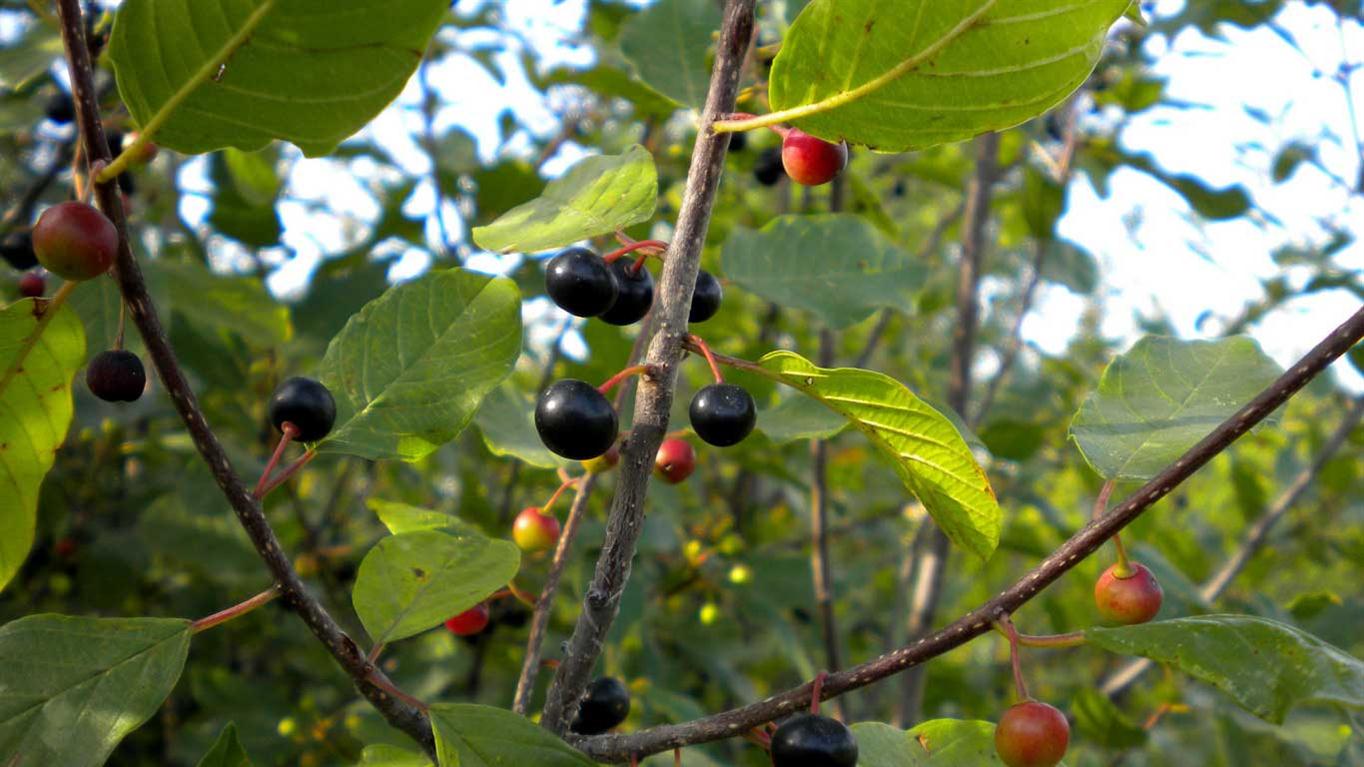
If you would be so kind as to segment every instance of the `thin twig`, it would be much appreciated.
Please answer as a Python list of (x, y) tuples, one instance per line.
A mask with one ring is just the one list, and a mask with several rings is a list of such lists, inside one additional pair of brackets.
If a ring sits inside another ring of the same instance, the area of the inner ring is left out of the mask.
[[(258, 503), (236, 473), (224, 449), (209, 425), (166, 337), (129, 240), (127, 223), (117, 183), (111, 178), (94, 186), (97, 203), (119, 232), (119, 248), (114, 274), (130, 313), (177, 412), (235, 514), (280, 589), (284, 603), (294, 610), (352, 679), (359, 690), (391, 725), (409, 735), (434, 759), (434, 741), (426, 714), (372, 683), (371, 676), (381, 678), (383, 674), (365, 660), (362, 652), (300, 580)], [(79, 0), (57, 0), (63, 42), (66, 52), (80, 132), (86, 156), (107, 162), (111, 155), (100, 118)]]
[[(1340, 325), (1277, 380), (1101, 519), (1091, 520), (1033, 569), (993, 598), (939, 630), (907, 646), (827, 677), (821, 695), (826, 700), (914, 667), (954, 649), (991, 630), (991, 626), (1003, 616), (1011, 615), (1099, 548), (1264, 419), (1364, 337), (1364, 308)], [(628, 734), (612, 734), (574, 739), (575, 744), (588, 755), (601, 761), (623, 761), (631, 755), (645, 756), (676, 748), (733, 737), (810, 705), (810, 685), (803, 685), (749, 705), (680, 724), (655, 727)], [(754, 363), (716, 355), (723, 362), (755, 367)]]
[(709, 130), (717, 116), (733, 111), (741, 65), (752, 37), (754, 0), (732, 0), (725, 11), (707, 101), (700, 123), (675, 231), (656, 292), (654, 332), (645, 359), (658, 373), (639, 382), (631, 432), (623, 447), (617, 483), (601, 553), (567, 652), (549, 689), (541, 724), (552, 732), (563, 733), (604, 646), (605, 638), (617, 614), (642, 529), (645, 496), (657, 449), (666, 435), (693, 289), (730, 138)]
[[(1213, 602), (1222, 595), (1236, 577), (1267, 542), (1269, 533), (1296, 504), (1314, 482), (1325, 466), (1343, 446), (1364, 415), (1364, 396), (1353, 400), (1350, 408), (1336, 430), (1318, 452), (1313, 461), (1299, 472), (1265, 513), (1248, 529), (1242, 542), (1234, 554), (1199, 589), (1200, 597), (1207, 602)], [(1120, 694), (1144, 674), (1153, 665), (1149, 659), (1132, 659), (1110, 675), (1100, 686), (1103, 693), (1112, 697)]]

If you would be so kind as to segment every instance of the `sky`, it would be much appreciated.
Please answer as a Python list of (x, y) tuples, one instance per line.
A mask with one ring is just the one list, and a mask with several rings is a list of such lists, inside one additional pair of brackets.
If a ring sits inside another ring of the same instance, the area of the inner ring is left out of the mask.
[[(1139, 318), (1163, 312), (1182, 337), (1213, 337), (1220, 331), (1216, 323), (1198, 323), (1206, 312), (1229, 317), (1262, 294), (1259, 280), (1283, 273), (1269, 255), (1280, 246), (1320, 244), (1327, 239), (1323, 219), (1356, 234), (1356, 241), (1336, 258), (1341, 268), (1364, 270), (1364, 202), (1325, 173), (1306, 164), (1285, 184), (1273, 185), (1268, 171), (1278, 148), (1295, 138), (1316, 144), (1322, 164), (1341, 179), (1358, 179), (1361, 167), (1345, 92), (1331, 77), (1351, 50), (1364, 59), (1364, 30), (1357, 21), (1338, 29), (1334, 15), (1324, 8), (1292, 3), (1275, 19), (1280, 32), (1224, 27), (1218, 40), (1189, 29), (1171, 40), (1152, 35), (1147, 49), (1156, 59), (1155, 73), (1169, 79), (1168, 94), (1187, 106), (1155, 108), (1133, 118), (1120, 135), (1125, 150), (1152, 152), (1166, 172), (1196, 175), (1215, 187), (1241, 183), (1268, 216), (1217, 223), (1200, 220), (1177, 194), (1146, 174), (1125, 168), (1114, 174), (1109, 197), (1101, 199), (1081, 173), (1073, 183), (1059, 233), (1095, 254), (1101, 266), (1104, 334), (1128, 343), (1139, 335)], [(530, 132), (542, 140), (560, 129), (555, 107), (528, 83), (519, 61), (526, 46), (534, 50), (542, 68), (590, 65), (594, 52), (574, 42), (585, 14), (584, 0), (505, 0), (500, 11), (510, 36), (500, 41), (487, 31), (442, 32), (463, 51), (510, 40), (507, 50), (494, 56), (506, 80), (502, 83), (467, 55), (453, 55), (430, 67), (427, 79), (445, 103), (437, 115), (436, 133), (456, 125), (476, 137), (483, 160), (491, 161), (498, 153), (531, 154)], [(282, 295), (297, 294), (325, 254), (343, 251), (380, 212), (363, 186), (377, 168), (369, 161), (302, 160), (294, 163), (280, 212), (286, 228), (285, 247), (263, 255), (276, 267), (269, 284)], [(1279, 364), (1289, 365), (1359, 306), (1355, 296), (1340, 290), (1292, 301), (1249, 331)], [(421, 129), (420, 93), (415, 77), (399, 99), (366, 130), (412, 174), (426, 174), (430, 160), (414, 139)], [(1058, 286), (1046, 286), (1022, 329), (1027, 342), (1049, 354), (1061, 354), (1075, 332), (1086, 300)], [(534, 302), (526, 309), (533, 342), (551, 334), (563, 317), (552, 306)], [(394, 245), (387, 249), (401, 256), (390, 275), (397, 280), (421, 273), (431, 261), (421, 249)], [(429, 216), (435, 200), (429, 185), (422, 184), (404, 208), (412, 216)], [(515, 266), (515, 259), (476, 253), (467, 265), (494, 273)], [(543, 168), (552, 177), (589, 150), (569, 144)], [(512, 109), (525, 128), (502, 147), (498, 118), (504, 109)], [(186, 162), (181, 181), (189, 189), (208, 190), (202, 160)], [(190, 223), (201, 222), (210, 208), (206, 198), (187, 196), (181, 210)], [(1157, 0), (1146, 9), (1153, 19), (1177, 13), (1185, 0)], [(1332, 371), (1350, 389), (1364, 392), (1364, 380), (1343, 364)], [(442, 216), (454, 239), (463, 232), (463, 220), (452, 206)], [(1355, 102), (1364, 108), (1363, 72), (1352, 79)], [(486, 0), (460, 0), (457, 9), (467, 12), (486, 4)], [(580, 338), (572, 337), (565, 350), (576, 357), (584, 352)], [(1299, 266), (1288, 273), (1300, 284), (1307, 273)], [(437, 228), (432, 217), (427, 228), (434, 242)], [(232, 247), (216, 248), (231, 261)]]

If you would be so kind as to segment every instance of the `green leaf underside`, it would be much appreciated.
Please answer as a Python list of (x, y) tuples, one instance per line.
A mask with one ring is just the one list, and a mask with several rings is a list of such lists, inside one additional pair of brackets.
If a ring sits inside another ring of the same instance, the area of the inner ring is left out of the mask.
[(432, 273), (392, 288), (354, 315), (328, 347), (319, 376), (336, 398), (338, 414), (335, 430), (320, 446), (320, 451), (350, 454), (371, 459), (396, 458), (416, 461), (460, 434), (486, 397), (510, 372), (521, 350), (520, 295), (512, 281), (455, 269)]
[(526, 718), (506, 710), (470, 704), (436, 704), (429, 709), (440, 767), (507, 767), (525, 765), (540, 767), (583, 767), (597, 764), (581, 753)]
[(154, 138), (161, 145), (191, 155), (229, 146), (247, 150), (260, 149), (276, 138), (291, 141), (311, 157), (326, 154), (372, 119), (399, 94), (417, 65), (450, 4), (444, 0), (352, 0), (339, 6), (334, 0), (126, 0), (119, 9), (109, 47), (121, 97), (139, 126), (159, 122)]
[(654, 214), (657, 198), (657, 172), (651, 154), (641, 146), (635, 144), (622, 155), (588, 157), (576, 164), (562, 176), (547, 185), (540, 197), (511, 209), (487, 226), (473, 228), (473, 240), (486, 250), (502, 252), (537, 252), (564, 246), (591, 237), (610, 233), (647, 220)]
[(384, 538), (366, 555), (359, 568), (353, 592), (354, 607), (363, 625), (375, 643), (395, 641), (421, 633), (472, 607), (509, 582), (519, 568), (520, 552), (512, 542), (472, 536), (457, 536), (434, 530), (425, 530)]
[(366, 503), (390, 532), (394, 535), (427, 530), (440, 530), (461, 536), (487, 537), (481, 530), (459, 518), (439, 511), (429, 510), (403, 503), (371, 498)]
[(793, 352), (773, 351), (758, 362), (773, 378), (802, 392), (844, 416), (890, 458), (903, 483), (919, 499), (942, 530), (955, 543), (983, 559), (989, 557), (998, 543), (1001, 524), (1001, 511), (987, 477), (953, 423), (892, 378), (876, 372), (849, 368), (821, 369)]
[(58, 310), (25, 354), (26, 342), (38, 328), (34, 300), (22, 300), (0, 310), (0, 590), (13, 578), (27, 556), (34, 540), (36, 510), (42, 481), (54, 463), (57, 448), (64, 442), (73, 414), (71, 380), (85, 359), (85, 338), (80, 318), (68, 306)]
[(485, 445), (495, 455), (513, 457), (536, 468), (552, 469), (568, 464), (565, 460), (556, 456), (544, 447), (535, 428), (533, 419), (534, 403), (510, 382), (505, 382), (490, 393), (475, 416), (475, 422), (482, 434)]
[(240, 741), (235, 723), (229, 723), (224, 728), (215, 743), (206, 755), (198, 763), (197, 767), (252, 767), (251, 761)]
[(794, 22), (773, 65), (770, 86), (771, 109), (779, 111), (818, 104), (809, 115), (793, 119), (797, 127), (829, 140), (843, 139), (884, 151), (904, 151), (957, 141), (1022, 123), (1060, 103), (1086, 79), (1096, 64), (1108, 29), (1127, 9), (1129, 0), (813, 0)]
[(759, 231), (735, 228), (723, 245), (723, 264), (726, 277), (750, 292), (786, 307), (807, 310), (832, 329), (843, 329), (860, 322), (882, 307), (903, 310), (911, 306), (911, 292), (922, 283), (926, 272), (910, 253), (891, 244), (866, 219), (850, 214), (823, 214), (815, 215), (789, 215), (776, 218)]
[(987, 721), (939, 719), (924, 722), (907, 731), (882, 723), (868, 722), (855, 724), (851, 727), (859, 746), (859, 767), (996, 767), (1003, 764), (996, 753), (994, 743), (995, 724)]
[(1211, 615), (1176, 619), (1120, 628), (1092, 628), (1085, 631), (1088, 642), (1112, 652), (1145, 656), (1157, 662), (1170, 665), (1226, 692), (1237, 704), (1264, 720), (1280, 724), (1293, 706), (1309, 703), (1333, 703), (1356, 709), (1364, 708), (1364, 661), (1297, 628), (1268, 619), (1244, 615)]
[(176, 619), (104, 619), (43, 614), (26, 617), (0, 627), (0, 758), (6, 765), (15, 754), (21, 757), (20, 765), (49, 765), (65, 767), (96, 767), (103, 764), (117, 744), (158, 710), (178, 680), (189, 650), (190, 622)]
[(848, 421), (843, 416), (808, 396), (786, 396), (775, 406), (761, 411), (758, 418), (758, 428), (770, 439), (780, 444), (801, 440), (831, 438), (848, 427)]
[(1280, 375), (1282, 371), (1250, 338), (1236, 337), (1213, 341), (1186, 341), (1150, 335), (1139, 340), (1128, 352), (1117, 357), (1106, 369), (1095, 392), (1088, 397), (1072, 421), (1070, 432), (1089, 464), (1106, 479), (1145, 480), (1156, 475), (1254, 397)]
[(683, 105), (698, 109), (703, 108), (709, 85), (710, 73), (706, 55), (715, 31), (720, 25), (719, 6), (712, 0), (661, 0), (634, 17), (623, 26), (618, 44), (640, 80), (656, 91)]

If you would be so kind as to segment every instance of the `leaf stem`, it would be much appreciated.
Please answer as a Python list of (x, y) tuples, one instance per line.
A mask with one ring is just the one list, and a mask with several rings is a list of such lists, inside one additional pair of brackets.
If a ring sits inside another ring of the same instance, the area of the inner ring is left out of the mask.
[(277, 586), (271, 586), (270, 588), (243, 602), (208, 616), (192, 622), (190, 629), (192, 634), (197, 634), (227, 622), (267, 604), (280, 596), (280, 592)]

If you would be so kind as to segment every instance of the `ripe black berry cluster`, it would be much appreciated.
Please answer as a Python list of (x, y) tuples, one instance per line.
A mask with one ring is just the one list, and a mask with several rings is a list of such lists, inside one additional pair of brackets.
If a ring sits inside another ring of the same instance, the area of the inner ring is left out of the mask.
[[(618, 253), (610, 262), (587, 248), (573, 247), (563, 251), (551, 259), (546, 266), (546, 292), (561, 309), (575, 316), (587, 318), (596, 317), (609, 324), (627, 326), (640, 321), (652, 307), (654, 296), (654, 281), (647, 269)], [(698, 274), (689, 320), (693, 323), (703, 322), (713, 317), (720, 307), (723, 291), (719, 280), (704, 270)]]

